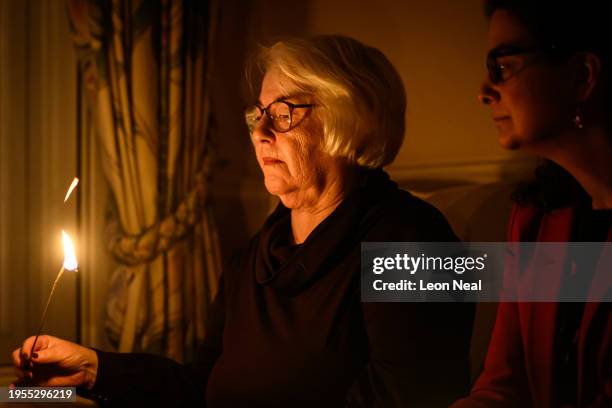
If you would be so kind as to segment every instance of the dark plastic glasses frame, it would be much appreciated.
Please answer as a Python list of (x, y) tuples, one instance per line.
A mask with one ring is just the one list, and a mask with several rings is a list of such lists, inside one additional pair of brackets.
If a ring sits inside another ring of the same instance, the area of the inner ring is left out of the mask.
[[(267, 116), (271, 123), (272, 129), (279, 133), (284, 133), (289, 131), (294, 128), (293, 123), (293, 113), (294, 109), (305, 108), (311, 108), (317, 105), (315, 104), (295, 104), (282, 100), (277, 100), (272, 102), (265, 107), (255, 105), (253, 108), (258, 110), (260, 114), (259, 117), (254, 117), (252, 113), (246, 113), (246, 119), (249, 130), (252, 133), (259, 121), (263, 118), (264, 114)], [(280, 103), (284, 104), (288, 107), (289, 113), (289, 123), (287, 128), (280, 126), (276, 119), (270, 112), (270, 107), (273, 105)]]
[(499, 84), (504, 82), (516, 75), (539, 60), (542, 55), (537, 55), (517, 70), (504, 79), (503, 74), (504, 65), (498, 63), (497, 58), (508, 56), (514, 56), (534, 52), (542, 52), (542, 53), (559, 51), (555, 45), (545, 46), (538, 46), (522, 47), (509, 47), (501, 49), (496, 49), (489, 52), (486, 60), (489, 79), (493, 84)]

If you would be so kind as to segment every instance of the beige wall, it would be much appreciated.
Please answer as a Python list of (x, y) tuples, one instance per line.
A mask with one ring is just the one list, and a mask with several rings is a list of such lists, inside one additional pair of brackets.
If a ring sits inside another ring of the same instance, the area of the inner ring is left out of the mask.
[(478, 87), (484, 74), (483, 63), (486, 22), (481, 10), (481, 0), (453, 0), (409, 1), (379, 0), (375, 2), (364, 0), (339, 0), (333, 1), (313, 0), (308, 30), (314, 33), (337, 33), (354, 37), (383, 51), (400, 73), (405, 84), (408, 97), (407, 127), (406, 140), (397, 160), (396, 166), (412, 164), (472, 160), (507, 157), (497, 145), (492, 128), (476, 98)]

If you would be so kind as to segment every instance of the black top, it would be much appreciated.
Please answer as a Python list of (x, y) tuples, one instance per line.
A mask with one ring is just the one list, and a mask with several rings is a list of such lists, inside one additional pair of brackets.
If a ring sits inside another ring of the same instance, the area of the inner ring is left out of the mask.
[[(588, 208), (579, 207), (572, 231), (572, 242), (590, 242), (589, 246), (575, 248), (569, 255), (568, 269), (564, 278), (562, 290), (569, 290), (583, 298), (587, 297), (603, 246), (595, 244), (606, 242), (609, 232), (612, 227), (612, 209), (592, 210), (589, 203)], [(557, 318), (557, 331), (555, 339), (556, 350), (555, 354), (557, 402), (560, 405), (575, 405), (577, 401), (578, 367), (578, 341), (580, 334), (580, 327), (584, 310), (584, 301), (577, 302), (563, 302), (559, 304)]]
[(209, 407), (267, 406), (446, 406), (467, 391), (469, 383), (468, 355), (474, 304), (414, 303), (360, 303), (360, 243), (368, 241), (455, 241), (456, 237), (442, 215), (433, 207), (401, 190), (381, 170), (368, 172), (361, 186), (341, 203), (336, 210), (313, 231), (302, 245), (291, 246), (290, 210), (280, 205), (265, 223), (261, 231), (252, 239), (248, 248), (225, 273), (223, 284), (225, 300), (225, 320), (222, 351), (219, 358), (196, 366), (183, 366), (160, 357), (99, 352), (100, 368), (93, 392), (114, 400), (145, 399), (155, 402), (167, 401), (173, 405), (204, 403), (204, 396)]

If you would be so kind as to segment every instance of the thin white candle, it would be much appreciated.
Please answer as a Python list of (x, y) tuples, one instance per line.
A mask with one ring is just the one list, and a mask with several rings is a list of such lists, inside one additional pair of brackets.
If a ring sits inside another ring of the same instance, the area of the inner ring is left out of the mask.
[[(41, 332), (44, 326), (49, 306), (53, 297), (53, 295), (60, 279), (65, 271), (72, 271), (76, 272), (78, 267), (73, 243), (68, 234), (62, 229), (62, 240), (64, 252), (64, 260), (63, 265), (60, 269), (53, 284), (45, 306), (36, 336), (31, 348), (29, 359), (31, 359), (31, 357), (34, 352), (36, 343)], [(70, 196), (72, 192), (77, 186), (79, 182), (79, 179), (75, 177), (68, 189), (63, 202), (66, 202)], [(24, 361), (24, 366), (30, 363), (28, 361)]]
[(72, 271), (76, 272), (78, 267), (74, 246), (70, 237), (63, 229), (62, 232), (62, 237), (64, 252), (64, 260), (63, 265), (60, 269), (54, 282), (45, 307), (43, 313), (35, 339), (30, 352), (30, 358), (35, 349), (35, 346), (39, 336), (42, 331), (46, 319), (47, 311), (58, 283), (64, 272), (65, 271)]

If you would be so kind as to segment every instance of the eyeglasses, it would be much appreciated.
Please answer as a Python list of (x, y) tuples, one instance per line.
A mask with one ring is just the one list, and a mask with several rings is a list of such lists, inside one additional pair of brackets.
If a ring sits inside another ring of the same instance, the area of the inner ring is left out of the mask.
[(263, 116), (266, 115), (270, 121), (272, 129), (280, 133), (287, 132), (299, 124), (304, 115), (294, 115), (294, 110), (301, 109), (312, 108), (316, 104), (295, 104), (282, 100), (271, 102), (268, 106), (264, 107), (257, 105), (245, 112), (245, 119), (250, 132), (252, 133)]
[[(550, 52), (559, 51), (555, 45), (549, 46), (514, 47), (499, 49), (495, 49), (489, 52), (487, 56), (487, 67), (489, 79), (494, 84), (499, 84), (506, 81), (536, 62), (540, 59), (544, 52)], [(502, 58), (521, 55), (535, 52), (542, 52), (527, 61), (513, 61), (510, 59), (504, 62), (499, 60)]]

